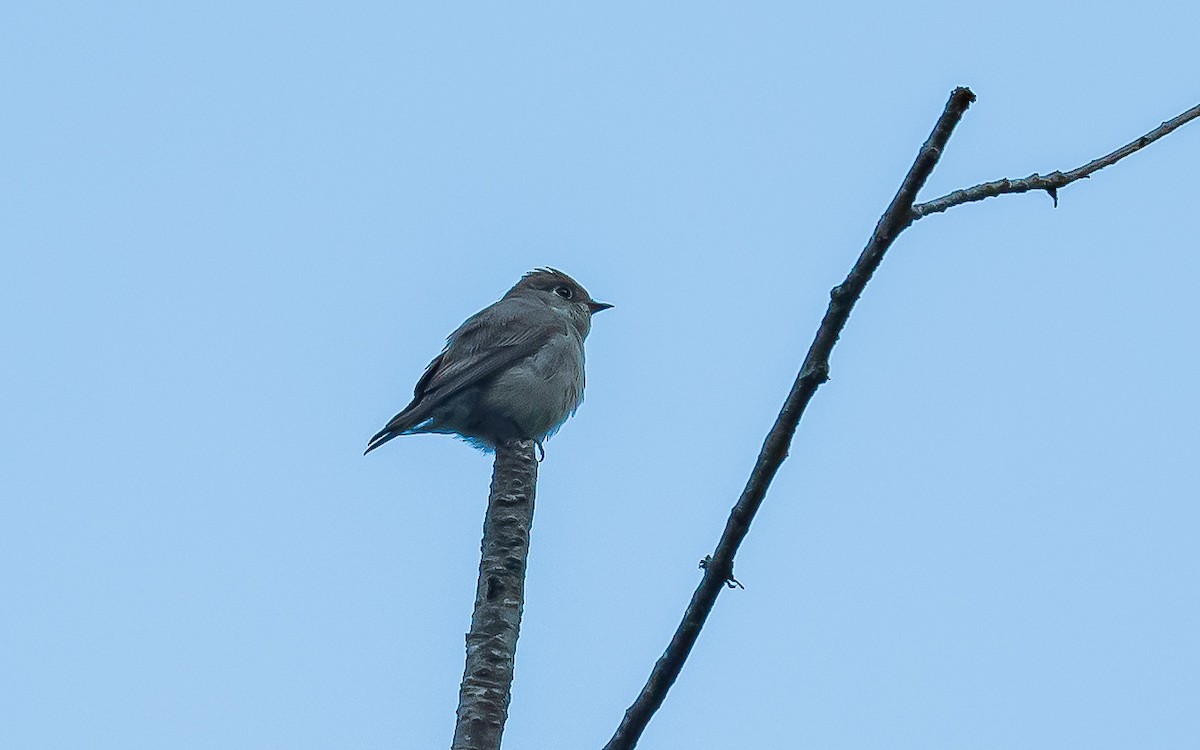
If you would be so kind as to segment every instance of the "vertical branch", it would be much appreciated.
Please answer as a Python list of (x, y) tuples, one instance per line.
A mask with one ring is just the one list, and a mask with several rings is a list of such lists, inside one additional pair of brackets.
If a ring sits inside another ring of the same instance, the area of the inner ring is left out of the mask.
[(501, 441), (497, 446), (487, 512), (485, 517), (479, 578), (470, 631), (466, 638), (466, 665), (462, 683), (452, 750), (499, 750), (510, 701), (516, 648), (523, 606), (525, 575), (536, 485), (537, 467), (532, 440)]

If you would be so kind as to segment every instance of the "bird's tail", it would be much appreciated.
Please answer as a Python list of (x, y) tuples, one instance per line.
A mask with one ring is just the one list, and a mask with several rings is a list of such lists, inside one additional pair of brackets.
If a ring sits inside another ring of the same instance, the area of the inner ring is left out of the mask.
[(366, 449), (364, 455), (379, 447), (394, 438), (402, 434), (401, 432), (396, 432), (385, 428), (373, 436), (369, 441)]
[(419, 431), (425, 422), (430, 421), (422, 414), (424, 410), (413, 404), (392, 418), (383, 429), (374, 435), (369, 441), (364, 455), (399, 436)]

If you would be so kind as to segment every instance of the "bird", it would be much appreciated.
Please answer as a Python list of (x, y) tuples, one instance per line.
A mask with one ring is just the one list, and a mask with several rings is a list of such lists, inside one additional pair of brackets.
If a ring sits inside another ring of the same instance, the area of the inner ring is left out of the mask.
[(541, 449), (542, 441), (554, 434), (575, 411), (584, 396), (584, 341), (590, 331), (592, 316), (614, 305), (595, 301), (579, 283), (563, 272), (546, 266), (526, 273), (501, 299), (472, 316), (448, 337), (445, 348), (426, 368), (416, 384), (412, 401), (369, 440), (364, 455), (397, 437), (423, 433), (455, 434), (484, 451), (494, 450), (499, 441), (532, 438)]

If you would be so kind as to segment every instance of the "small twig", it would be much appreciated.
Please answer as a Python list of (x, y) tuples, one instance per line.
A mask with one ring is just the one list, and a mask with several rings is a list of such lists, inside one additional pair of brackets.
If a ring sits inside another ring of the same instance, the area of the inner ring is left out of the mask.
[(487, 513), (485, 517), (480, 568), (474, 612), (466, 642), (467, 655), (452, 750), (499, 750), (510, 699), (516, 648), (523, 605), (525, 573), (533, 511), (538, 463), (533, 440), (501, 442), (497, 445)]
[(912, 221), (928, 215), (945, 211), (955, 206), (1005, 194), (1022, 193), (1037, 190), (1043, 190), (1049, 193), (1057, 207), (1057, 190), (1115, 163), (1163, 137), (1190, 121), (1200, 117), (1199, 104), (1113, 152), (1067, 172), (1056, 171), (1045, 175), (1035, 174), (1022, 179), (1002, 179), (955, 191), (935, 199), (912, 206)]
[[(739, 588), (744, 590), (745, 586), (733, 576), (731, 571), (730, 576), (726, 579), (725, 584), (727, 588)], [(706, 569), (712, 562), (712, 555), (706, 555), (700, 562), (698, 566), (702, 570)]]
[(667, 649), (655, 665), (644, 688), (629, 709), (605, 750), (628, 750), (633, 748), (680, 672), (721, 590), (732, 577), (734, 555), (742, 542), (772, 480), (785, 457), (802, 413), (818, 387), (828, 379), (830, 353), (847, 321), (852, 308), (898, 233), (910, 224), (914, 199), (939, 159), (951, 133), (975, 97), (968, 88), (954, 89), (945, 109), (846, 280), (832, 291), (830, 304), (789, 395), (763, 445), (746, 486), (731, 513), (717, 547), (705, 566), (703, 576)]

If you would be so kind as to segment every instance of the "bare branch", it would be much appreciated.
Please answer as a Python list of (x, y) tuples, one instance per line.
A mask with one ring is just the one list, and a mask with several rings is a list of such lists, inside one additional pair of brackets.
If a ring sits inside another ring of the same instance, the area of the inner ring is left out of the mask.
[(955, 191), (941, 197), (912, 206), (912, 221), (928, 215), (945, 211), (955, 206), (1005, 194), (1022, 193), (1034, 190), (1043, 190), (1049, 193), (1057, 207), (1057, 191), (1063, 187), (1084, 178), (1132, 154), (1200, 116), (1199, 104), (1113, 152), (1067, 172), (1056, 171), (1046, 175), (1034, 174), (1021, 180), (1002, 179)]
[(732, 511), (713, 555), (705, 559), (703, 576), (667, 649), (655, 665), (645, 686), (628, 711), (605, 750), (629, 750), (634, 747), (655, 711), (678, 676), (721, 590), (733, 579), (733, 559), (770, 484), (786, 455), (800, 418), (817, 388), (828, 379), (830, 353), (847, 321), (852, 308), (899, 232), (911, 223), (914, 199), (936, 164), (952, 132), (975, 97), (968, 88), (954, 89), (945, 109), (846, 280), (832, 290), (830, 304), (788, 397), (765, 441), (744, 490)]
[(536, 485), (537, 467), (533, 440), (502, 441), (497, 445), (487, 513), (485, 517), (480, 568), (474, 612), (466, 641), (467, 659), (462, 683), (452, 750), (499, 750), (511, 694), (516, 648), (523, 605), (525, 575)]
[(678, 676), (722, 588), (733, 583), (733, 559), (787, 451), (801, 417), (817, 388), (828, 379), (829, 357), (859, 297), (898, 234), (920, 218), (958, 205), (1004, 194), (1045, 190), (1057, 201), (1057, 190), (1120, 160), (1200, 116), (1200, 106), (1191, 109), (1114, 152), (1068, 172), (1055, 172), (1045, 176), (1036, 174), (1021, 180), (1004, 179), (957, 191), (931, 201), (914, 205), (915, 197), (937, 163), (953, 130), (975, 97), (968, 88), (957, 88), (885, 213), (881, 217), (872, 236), (844, 282), (832, 290), (830, 304), (788, 397), (763, 445), (744, 491), (732, 511), (714, 554), (700, 562), (704, 574), (667, 649), (654, 666), (649, 679), (604, 750), (632, 750)]

